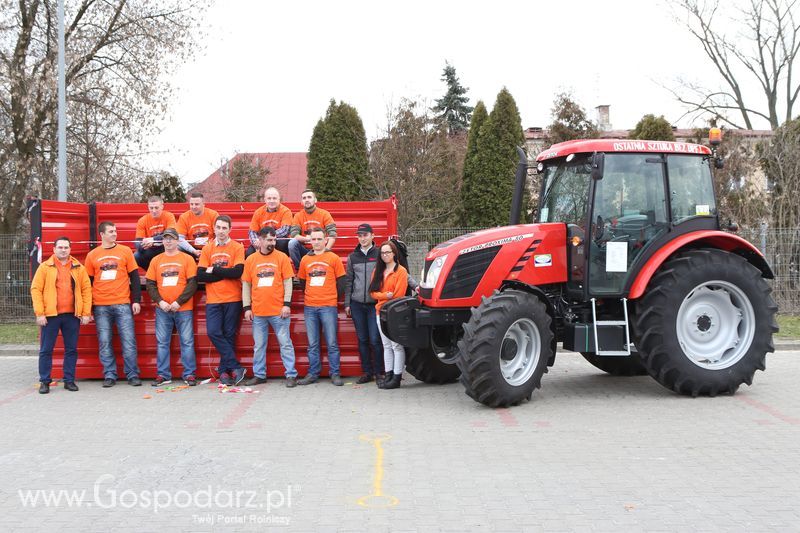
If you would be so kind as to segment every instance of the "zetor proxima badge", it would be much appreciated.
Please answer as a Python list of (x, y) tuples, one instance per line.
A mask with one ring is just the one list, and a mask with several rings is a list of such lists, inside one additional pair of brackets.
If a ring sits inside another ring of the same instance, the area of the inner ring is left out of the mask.
[(530, 397), (555, 359), (558, 341), (567, 350), (579, 352), (594, 366), (613, 375), (650, 375), (669, 390), (692, 396), (734, 393), (742, 383), (750, 384), (756, 370), (764, 370), (766, 353), (773, 351), (776, 307), (765, 279), (774, 277), (759, 249), (732, 233), (736, 225), (720, 228), (711, 172), (723, 164), (714, 151), (720, 140), (719, 130), (712, 129), (711, 146), (655, 141), (581, 140), (554, 145), (537, 158), (541, 187), (536, 223), (518, 225), (521, 199), (527, 173), (526, 156), (521, 149), (510, 226), (471, 233), (438, 245), (427, 255), (419, 296), (396, 299), (381, 308), (381, 323), (390, 338), (408, 347), (407, 370), (418, 379), (432, 384), (461, 380), (469, 397), (493, 407), (515, 405)]

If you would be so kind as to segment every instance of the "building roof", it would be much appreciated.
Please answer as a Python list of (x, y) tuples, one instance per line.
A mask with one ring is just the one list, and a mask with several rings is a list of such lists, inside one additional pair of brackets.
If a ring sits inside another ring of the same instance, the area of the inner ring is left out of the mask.
[[(273, 186), (281, 192), (282, 199), (289, 201), (297, 201), (306, 187), (307, 179), (307, 152), (283, 152), (281, 153), (238, 153), (208, 177), (191, 188), (189, 192), (202, 192), (206, 202), (216, 202), (225, 200), (225, 189), (227, 185), (223, 175), (226, 166), (233, 164), (239, 157), (251, 157), (261, 166), (269, 169), (269, 174), (265, 182), (265, 186)], [(253, 201), (260, 201), (260, 198), (254, 198)]]

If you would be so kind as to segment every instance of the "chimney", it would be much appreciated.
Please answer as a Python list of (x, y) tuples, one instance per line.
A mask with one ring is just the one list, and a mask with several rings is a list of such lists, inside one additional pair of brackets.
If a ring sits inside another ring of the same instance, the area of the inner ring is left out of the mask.
[(612, 129), (610, 121), (610, 105), (599, 105), (596, 107), (597, 117), (597, 126), (600, 131), (609, 131)]

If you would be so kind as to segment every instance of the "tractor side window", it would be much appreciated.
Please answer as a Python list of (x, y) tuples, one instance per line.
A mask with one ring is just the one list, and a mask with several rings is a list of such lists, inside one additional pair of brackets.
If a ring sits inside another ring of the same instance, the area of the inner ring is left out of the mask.
[(677, 224), (695, 216), (712, 216), (716, 214), (716, 210), (711, 173), (708, 158), (695, 156), (679, 155), (669, 155), (667, 159), (669, 184), (671, 192), (670, 200), (672, 212), (672, 221)]
[(539, 222), (563, 222), (584, 228), (588, 204), (588, 193), (591, 171), (590, 162), (588, 156), (579, 156), (568, 162), (563, 160), (554, 165), (548, 166), (545, 172), (546, 187), (544, 199), (541, 205), (539, 217)]

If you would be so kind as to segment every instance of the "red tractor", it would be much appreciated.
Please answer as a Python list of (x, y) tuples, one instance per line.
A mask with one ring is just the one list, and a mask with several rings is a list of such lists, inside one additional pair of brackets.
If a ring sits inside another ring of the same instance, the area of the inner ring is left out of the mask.
[(595, 367), (614, 375), (650, 375), (666, 388), (692, 396), (734, 393), (742, 383), (751, 384), (755, 371), (765, 369), (765, 353), (774, 351), (771, 335), (778, 330), (775, 318), (777, 308), (766, 280), (774, 277), (761, 252), (747, 241), (719, 227), (711, 170), (722, 163), (708, 146), (677, 142), (609, 140), (576, 140), (555, 145), (537, 157), (537, 172), (543, 177), (536, 223), (516, 225), (527, 168), (522, 150), (510, 226), (469, 233), (438, 245), (427, 255), (418, 299), (406, 296), (381, 308), (381, 324), (390, 338), (408, 347), (407, 371), (422, 381), (442, 384), (460, 379), (470, 397), (491, 407), (513, 406), (530, 397), (555, 359), (558, 341), (564, 349), (579, 352)]

